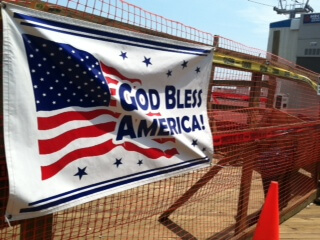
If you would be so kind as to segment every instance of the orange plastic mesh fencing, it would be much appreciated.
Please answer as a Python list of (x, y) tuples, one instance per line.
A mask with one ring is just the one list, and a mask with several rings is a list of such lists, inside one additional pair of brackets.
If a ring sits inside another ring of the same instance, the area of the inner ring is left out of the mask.
[(11, 2), (28, 7), (111, 26), (163, 37), (182, 39), (215, 46), (215, 56), (213, 60), (212, 79), (209, 89), (208, 110), (212, 128), (215, 152), (212, 166), (175, 177), (145, 185), (47, 216), (15, 222), (9, 227), (3, 218), (8, 195), (8, 178), (6, 168), (3, 143), (3, 134), (1, 134), (0, 171), (0, 239), (22, 239), (27, 240), (50, 239), (209, 239), (239, 239), (244, 237), (256, 224), (270, 181), (278, 181), (280, 188), (280, 204), (281, 214), (287, 213), (315, 192), (317, 181), (320, 146), (319, 98), (315, 89), (318, 75), (285, 60), (260, 50), (248, 47), (224, 38), (212, 35), (164, 18), (122, 1), (110, 0), (67, 0), (33, 1), (12, 1)]

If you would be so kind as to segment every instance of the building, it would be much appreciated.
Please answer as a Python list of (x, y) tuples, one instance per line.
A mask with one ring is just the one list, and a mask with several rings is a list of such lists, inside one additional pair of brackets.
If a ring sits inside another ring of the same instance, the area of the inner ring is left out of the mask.
[[(308, 69), (320, 74), (320, 13), (306, 13), (297, 18), (293, 18), (271, 23), (270, 26), (267, 51), (279, 56)], [(299, 105), (300, 99), (299, 98), (303, 96), (314, 96), (309, 98), (310, 105), (310, 109), (307, 113), (308, 117), (313, 118), (319, 114), (318, 109), (314, 108), (319, 101), (318, 97), (313, 94), (311, 89), (299, 87), (299, 83), (292, 82), (284, 80), (277, 79), (277, 86), (275, 98), (275, 107), (282, 110), (289, 109), (298, 109), (302, 107)]]
[(282, 21), (274, 22), (270, 24), (269, 38), (268, 42), (268, 46), (267, 50), (272, 53), (284, 58), (299, 65), (309, 69), (315, 72), (320, 73), (320, 13), (311, 13), (303, 14), (298, 18), (287, 19)]

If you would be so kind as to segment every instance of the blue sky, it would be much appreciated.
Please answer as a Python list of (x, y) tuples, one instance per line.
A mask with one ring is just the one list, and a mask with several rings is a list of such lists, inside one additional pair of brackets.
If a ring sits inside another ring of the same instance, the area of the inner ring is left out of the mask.
[[(259, 49), (266, 50), (267, 46), (269, 27), (270, 22), (288, 19), (288, 15), (279, 15), (274, 11), (272, 6), (278, 6), (278, 0), (195, 0), (124, 0), (127, 2), (169, 19), (174, 20), (203, 31), (222, 36), (248, 46), (254, 47)], [(314, 8), (315, 12), (320, 12), (320, 0), (310, 0), (309, 4)], [(266, 5), (254, 3), (259, 2)], [(291, 3), (289, 0), (286, 2)]]

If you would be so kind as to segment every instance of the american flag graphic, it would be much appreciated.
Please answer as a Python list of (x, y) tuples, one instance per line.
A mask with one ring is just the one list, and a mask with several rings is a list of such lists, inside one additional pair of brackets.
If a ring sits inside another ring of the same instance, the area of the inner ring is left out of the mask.
[[(82, 158), (98, 156), (107, 153), (113, 149), (120, 146), (126, 150), (138, 152), (151, 159), (156, 159), (162, 157), (170, 158), (179, 153), (175, 147), (164, 151), (156, 148), (142, 148), (134, 143), (128, 142), (120, 144), (114, 143), (116, 121), (122, 113), (117, 112), (116, 86), (120, 83), (117, 79), (124, 81), (141, 83), (140, 79), (131, 79), (124, 76), (115, 69), (107, 66), (99, 61), (89, 53), (75, 48), (66, 44), (61, 44), (30, 35), (23, 35), (33, 84), (36, 108), (38, 113), (37, 120), (40, 139), (38, 140), (39, 148), (39, 154), (45, 156), (56, 155), (60, 150), (64, 155), (54, 160), (52, 164), (41, 167), (42, 180), (49, 179), (59, 172), (70, 163)], [(78, 139), (88, 139), (94, 144), (86, 148), (75, 144), (66, 151), (63, 149)], [(109, 140), (94, 145), (95, 139), (109, 134)], [(160, 144), (170, 141), (174, 142), (174, 138), (164, 140), (154, 139)], [(103, 120), (95, 124), (90, 121), (103, 115)], [(69, 123), (68, 127), (58, 128)], [(109, 85), (115, 87), (109, 89)]]

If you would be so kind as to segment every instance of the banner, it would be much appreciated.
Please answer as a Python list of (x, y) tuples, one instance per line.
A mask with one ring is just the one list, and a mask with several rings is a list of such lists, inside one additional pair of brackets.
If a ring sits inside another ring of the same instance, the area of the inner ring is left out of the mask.
[(320, 23), (320, 15), (319, 13), (315, 13), (313, 14), (307, 14), (303, 15), (303, 22), (304, 24), (313, 23)]
[(181, 42), (117, 29), (6, 4), (2, 9), (4, 36), (3, 46), (4, 56), (3, 68), (5, 149), (10, 183), (10, 194), (5, 218), (11, 221), (45, 215), (112, 194), (210, 165), (213, 152), (213, 143), (207, 113), (207, 92), (213, 56), (213, 52), (211, 47)]

